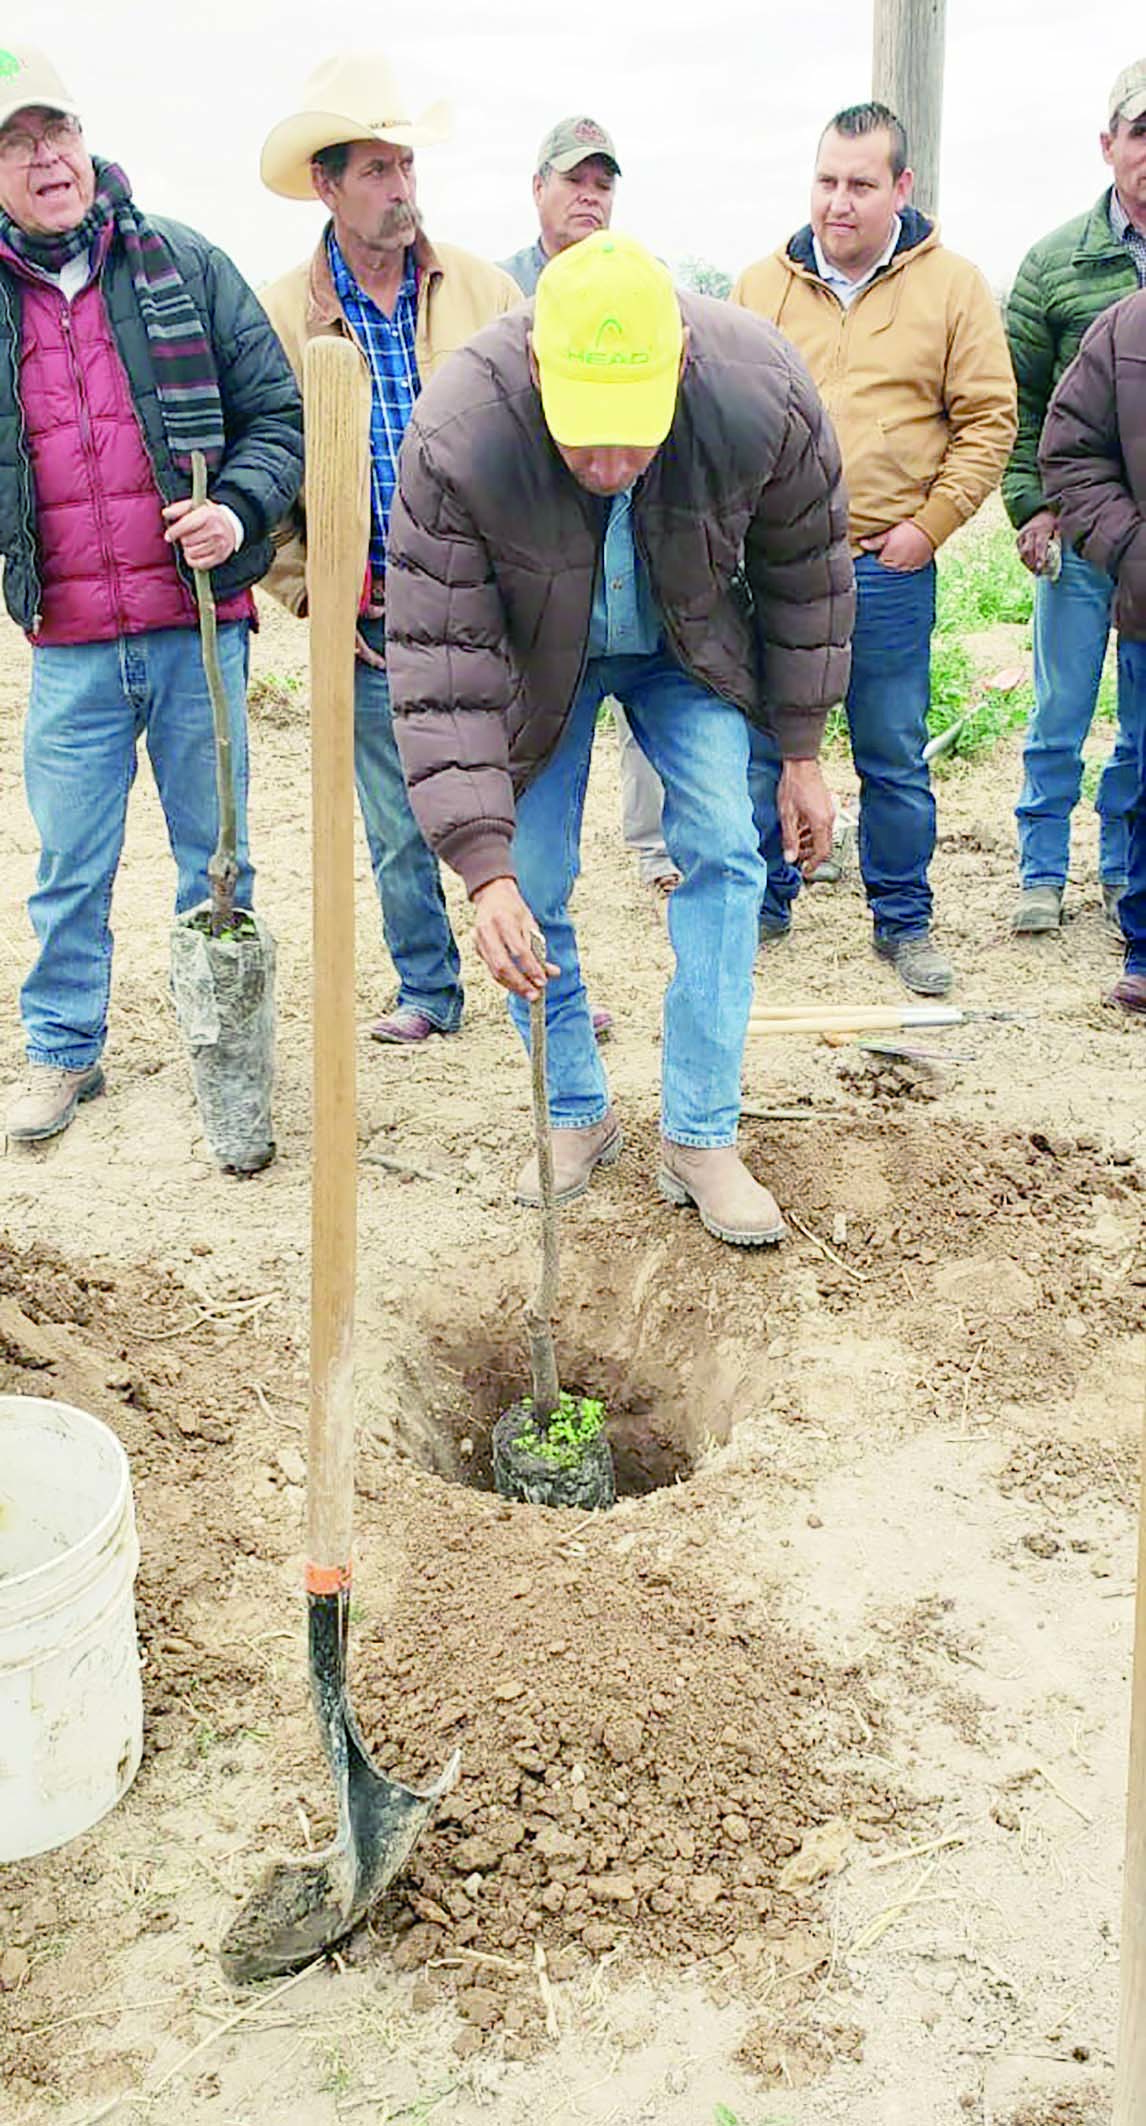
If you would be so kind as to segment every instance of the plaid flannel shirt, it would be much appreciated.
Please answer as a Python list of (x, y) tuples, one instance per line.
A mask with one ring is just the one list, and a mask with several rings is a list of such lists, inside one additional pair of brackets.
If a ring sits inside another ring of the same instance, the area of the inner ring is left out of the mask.
[(356, 282), (331, 231), (328, 235), (328, 255), (335, 290), (355, 337), (367, 359), (371, 382), (371, 519), (370, 560), (372, 571), (379, 576), (384, 572), (387, 529), (397, 480), (398, 452), (420, 388), (416, 362), (417, 278), (413, 248), (407, 249), (405, 272), (392, 319), (387, 317)]
[(1130, 252), (1137, 274), (1140, 288), (1146, 287), (1146, 235), (1133, 224), (1120, 199), (1117, 188), (1112, 188), (1109, 212), (1112, 233)]

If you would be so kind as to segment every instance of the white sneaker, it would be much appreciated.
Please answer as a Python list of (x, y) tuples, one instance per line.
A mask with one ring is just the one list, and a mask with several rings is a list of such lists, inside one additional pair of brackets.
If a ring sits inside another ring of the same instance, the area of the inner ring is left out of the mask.
[(8, 1138), (14, 1143), (40, 1142), (64, 1131), (72, 1121), (79, 1103), (94, 1097), (103, 1091), (105, 1082), (102, 1066), (98, 1063), (79, 1070), (70, 1070), (48, 1064), (30, 1063), (26, 1078), (9, 1105), (6, 1125)]

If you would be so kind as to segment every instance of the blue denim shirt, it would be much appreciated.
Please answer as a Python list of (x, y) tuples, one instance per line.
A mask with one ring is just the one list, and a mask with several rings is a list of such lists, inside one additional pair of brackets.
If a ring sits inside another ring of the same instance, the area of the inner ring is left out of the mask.
[(510, 257), (498, 262), (502, 270), (510, 276), (526, 296), (532, 296), (536, 291), (538, 280), (549, 260), (539, 239), (531, 245), (524, 248)]
[(653, 656), (661, 645), (661, 624), (644, 567), (637, 552), (632, 523), (632, 488), (612, 497), (605, 537), (601, 570), (597, 580), (589, 636), (589, 657), (626, 655)]

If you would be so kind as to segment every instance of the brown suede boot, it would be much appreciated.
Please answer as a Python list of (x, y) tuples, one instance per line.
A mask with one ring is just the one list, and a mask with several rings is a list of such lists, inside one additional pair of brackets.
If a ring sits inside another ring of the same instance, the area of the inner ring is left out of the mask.
[[(587, 1128), (554, 1128), (551, 1132), (554, 1165), (555, 1203), (561, 1205), (576, 1199), (587, 1191), (592, 1174), (597, 1167), (613, 1165), (619, 1157), (624, 1141), (614, 1111), (610, 1108), (600, 1122)], [(514, 1199), (520, 1204), (535, 1207), (541, 1203), (537, 1153), (526, 1162), (518, 1178)]]
[(737, 1246), (773, 1245), (785, 1237), (786, 1229), (775, 1198), (750, 1174), (734, 1147), (698, 1148), (678, 1144), (662, 1138), (658, 1185), (663, 1196), (674, 1205), (694, 1204), (706, 1229), (716, 1237)]
[(38, 1143), (63, 1132), (73, 1120), (78, 1104), (96, 1097), (104, 1088), (104, 1075), (101, 1065), (97, 1062), (84, 1068), (70, 1069), (43, 1063), (29, 1063), (24, 1084), (17, 1090), (8, 1110), (6, 1129), (9, 1139), (15, 1143)]
[(1139, 974), (1124, 974), (1103, 999), (1103, 1003), (1133, 1016), (1146, 1016), (1146, 976)]

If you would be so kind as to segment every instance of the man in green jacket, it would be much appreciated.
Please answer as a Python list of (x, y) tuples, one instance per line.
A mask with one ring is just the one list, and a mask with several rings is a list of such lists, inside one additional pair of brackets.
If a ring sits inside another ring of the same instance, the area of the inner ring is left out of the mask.
[[(1028, 936), (1059, 929), (1069, 860), (1070, 818), (1081, 787), (1082, 751), (1094, 712), (1109, 634), (1113, 586), (1108, 576), (1068, 546), (1060, 550), (1058, 514), (1045, 499), (1038, 463), (1040, 437), (1054, 387), (1076, 354), (1086, 329), (1103, 310), (1146, 283), (1146, 63), (1144, 58), (1123, 69), (1110, 92), (1108, 126), (1099, 139), (1114, 180), (1093, 208), (1034, 244), (1021, 265), (1007, 307), (1007, 332), (1018, 386), (1019, 432), (1002, 485), (1003, 499), (1016, 530), (1019, 556), (1036, 577), (1034, 630), (1035, 704), (1024, 752), (1025, 778), (1017, 809), (1021, 890), (1011, 923), (1015, 933)], [(1120, 689), (1118, 738), (1100, 780), (1096, 804), (1100, 822), (1100, 876), (1106, 917), (1117, 932), (1117, 903), (1127, 879), (1127, 813), (1136, 789), (1138, 748), (1133, 707)]]

